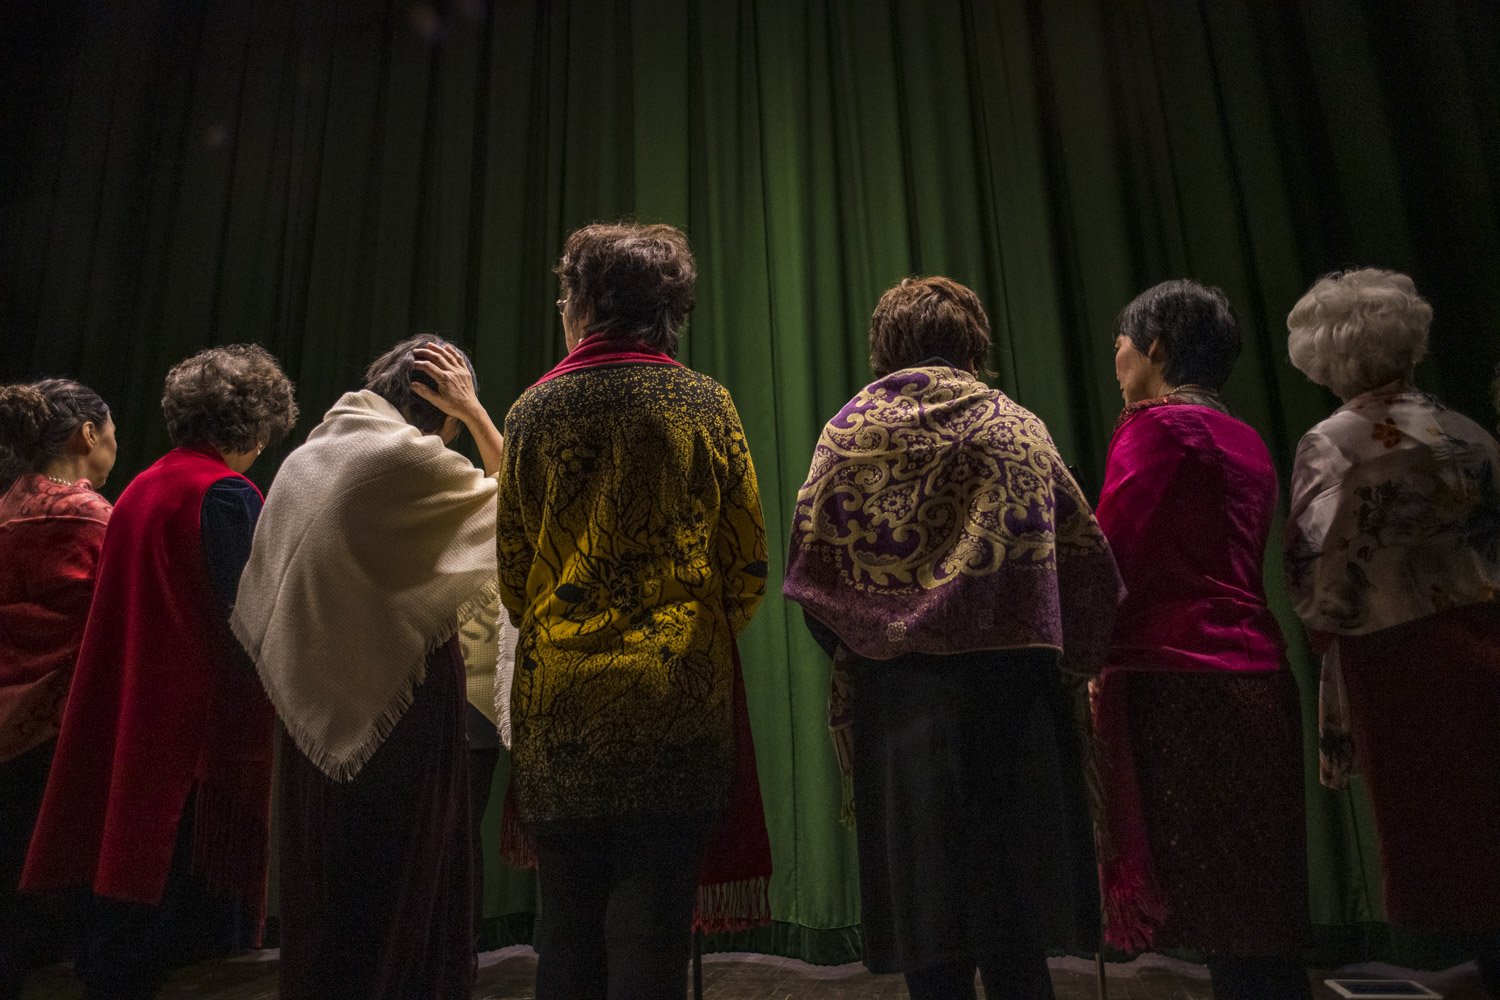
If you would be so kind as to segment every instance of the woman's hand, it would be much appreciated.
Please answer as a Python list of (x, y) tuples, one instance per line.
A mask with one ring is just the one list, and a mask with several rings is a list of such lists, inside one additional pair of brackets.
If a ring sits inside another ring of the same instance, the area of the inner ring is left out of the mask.
[(477, 397), (472, 376), (463, 356), (449, 344), (429, 344), (415, 349), (413, 368), (430, 378), (437, 386), (437, 390), (414, 379), (411, 384), (412, 391), (447, 415), (455, 417), (467, 425), (476, 412), (484, 412)]
[(444, 413), (459, 420), (468, 428), (478, 447), (485, 474), (493, 477), (498, 471), (503, 450), (503, 438), (476, 394), (472, 375), (463, 355), (454, 347), (444, 344), (428, 344), (414, 350), (414, 369), (428, 376), (437, 386), (437, 390), (414, 380), (411, 384), (412, 391)]

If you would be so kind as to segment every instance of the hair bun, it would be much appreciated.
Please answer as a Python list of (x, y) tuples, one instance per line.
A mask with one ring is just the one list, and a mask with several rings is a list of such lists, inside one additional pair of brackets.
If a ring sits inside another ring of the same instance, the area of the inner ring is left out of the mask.
[(22, 454), (35, 447), (43, 438), (52, 415), (52, 408), (45, 395), (30, 385), (17, 384), (0, 387), (0, 445)]

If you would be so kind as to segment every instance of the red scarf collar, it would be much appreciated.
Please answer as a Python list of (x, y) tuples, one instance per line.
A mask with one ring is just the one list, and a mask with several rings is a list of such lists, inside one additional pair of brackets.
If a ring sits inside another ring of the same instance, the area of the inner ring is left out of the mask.
[(561, 362), (537, 381), (534, 385), (541, 385), (559, 376), (594, 367), (629, 364), (660, 364), (684, 367), (679, 362), (664, 353), (652, 350), (639, 341), (616, 337), (604, 332), (595, 332), (584, 337)]

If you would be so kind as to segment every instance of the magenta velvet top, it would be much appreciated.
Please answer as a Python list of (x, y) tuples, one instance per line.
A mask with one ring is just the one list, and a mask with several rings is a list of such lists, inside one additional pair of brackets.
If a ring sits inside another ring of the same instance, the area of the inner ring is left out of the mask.
[(1284, 639), (1266, 601), (1262, 573), (1278, 488), (1274, 466), (1266, 446), (1252, 427), (1224, 412), (1167, 397), (1127, 409), (1111, 442), (1097, 518), (1113, 551), (1128, 594), (1118, 611), (1106, 669), (1165, 671), (1271, 671), (1283, 666)]

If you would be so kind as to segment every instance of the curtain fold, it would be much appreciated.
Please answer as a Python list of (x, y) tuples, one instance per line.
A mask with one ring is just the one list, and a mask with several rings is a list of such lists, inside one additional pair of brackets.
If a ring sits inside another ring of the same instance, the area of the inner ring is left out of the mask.
[[(1096, 486), (1119, 398), (1111, 364), (1113, 315), (1139, 290), (1166, 277), (1188, 276), (1224, 288), (1244, 323), (1246, 347), (1226, 395), (1269, 442), (1285, 480), (1298, 436), (1334, 405), (1286, 361), (1284, 315), (1315, 276), (1343, 265), (1372, 264), (1408, 270), (1436, 307), (1432, 356), (1419, 380), (1488, 425), (1487, 384), (1500, 348), (1500, 16), (1483, 0), (1169, 3), (1144, 0), (744, 0), (734, 4), (671, 0), (372, 0), (211, 3), (206, 0), (56, 0), (19, 6), (2, 21), (5, 150), (0, 152), (0, 380), (69, 373), (100, 389), (120, 420), (120, 485), (166, 447), (158, 390), (168, 365), (206, 344), (255, 339), (276, 352), (296, 381), (306, 430), (391, 342), (424, 329), (456, 339), (473, 353), (494, 416), (563, 353), (552, 268), (567, 230), (588, 221), (628, 216), (684, 226), (700, 259), (699, 303), (683, 340), (683, 360), (721, 380), (737, 398), (758, 466), (778, 591), (790, 510), (821, 424), (867, 379), (866, 323), (880, 292), (908, 273), (945, 273), (977, 289), (994, 325), (997, 383), (1044, 418), (1087, 487)], [(773, 596), (743, 641), (746, 677), (776, 866), (771, 898), (778, 926), (736, 943), (825, 962), (852, 957), (859, 917), (854, 843), (838, 821), (839, 780), (825, 726), (827, 665), (791, 607)], [(1313, 667), (1282, 591), (1279, 550), (1272, 548), (1267, 583), (1292, 644), (1304, 701), (1313, 911), (1325, 960), (1375, 956), (1432, 963), (1463, 954), (1452, 941), (1384, 929), (1371, 816), (1359, 790), (1337, 796), (1316, 786)], [(514, 930), (535, 902), (527, 879), (495, 868), (486, 909)], [(250, 473), (265, 485), (289, 442)]]

